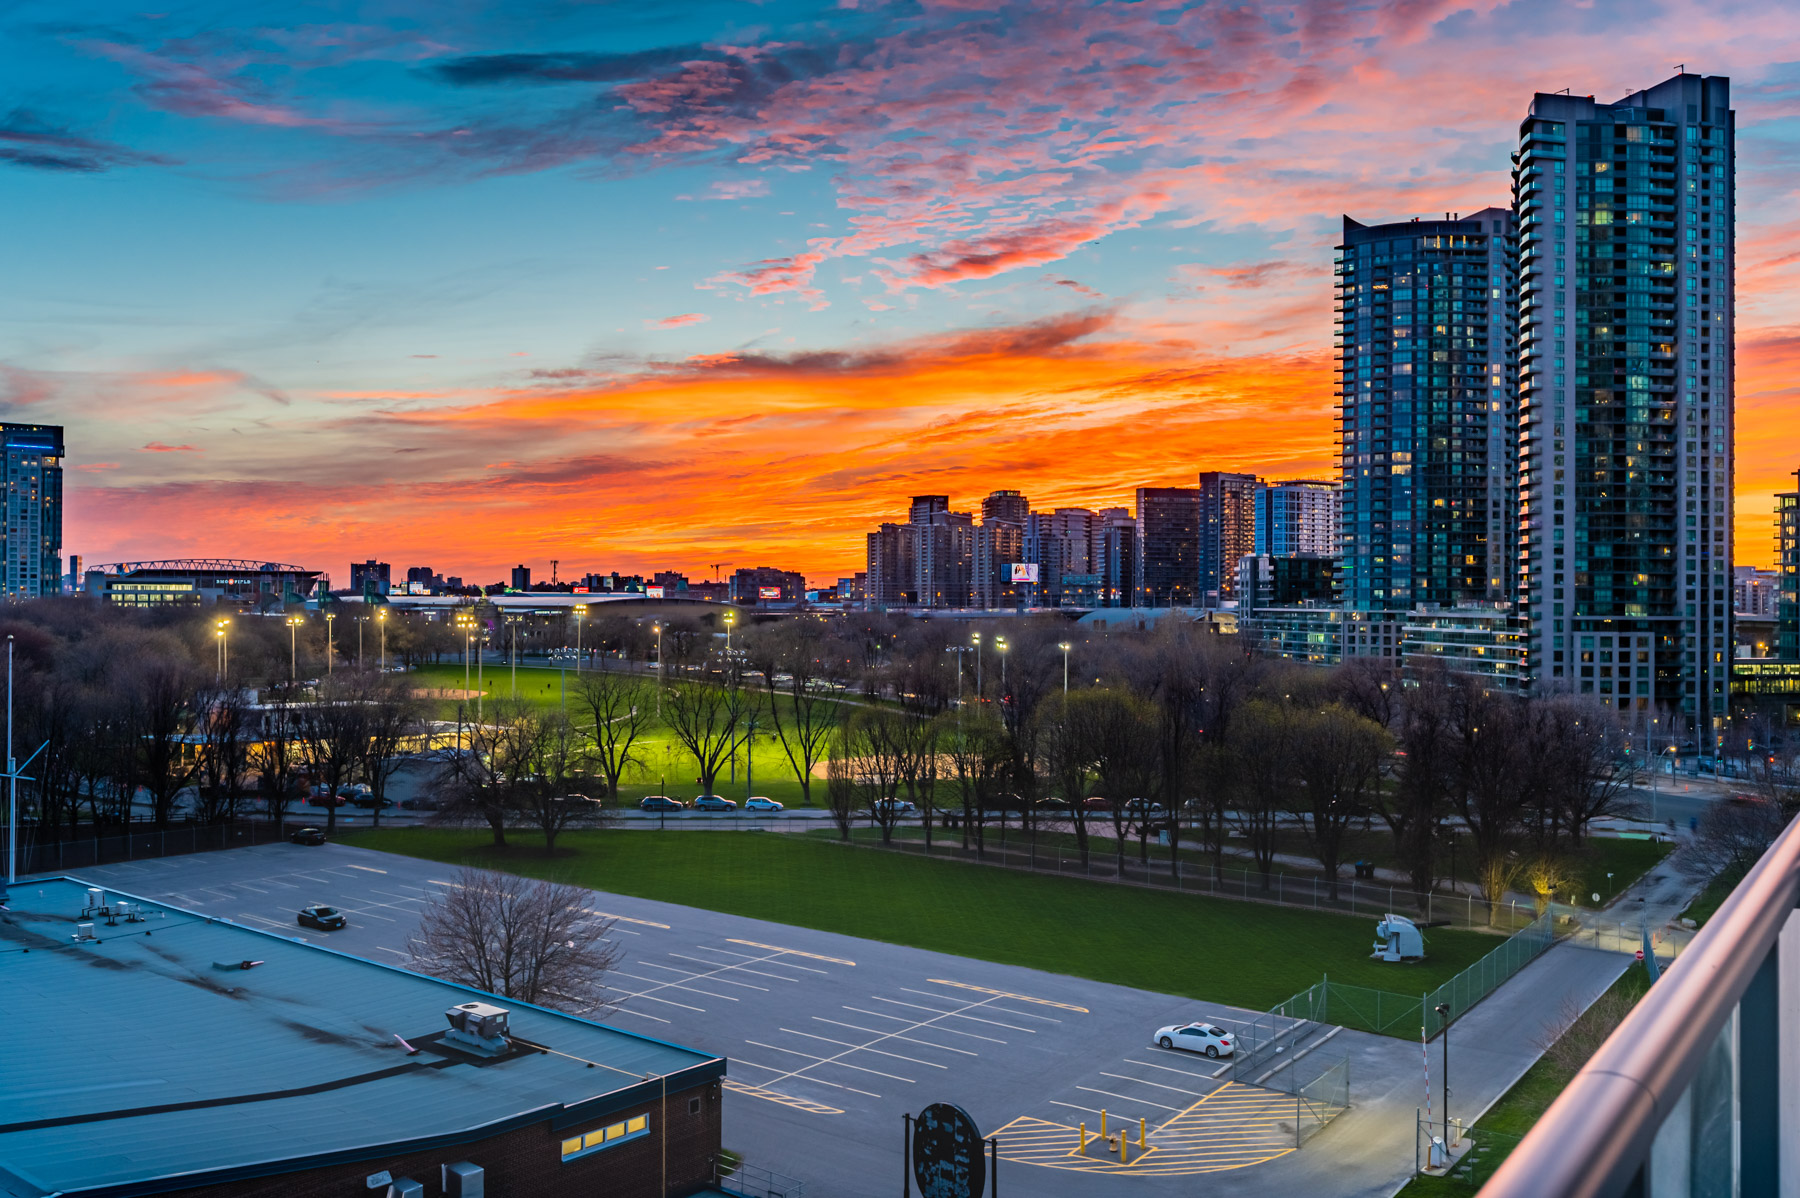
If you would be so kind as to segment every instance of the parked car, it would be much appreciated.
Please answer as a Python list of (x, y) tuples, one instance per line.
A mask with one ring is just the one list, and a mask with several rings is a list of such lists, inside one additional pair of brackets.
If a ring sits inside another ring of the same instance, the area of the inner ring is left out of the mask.
[(1141, 798), (1134, 798), (1127, 801), (1124, 808), (1131, 815), (1142, 815), (1146, 814), (1159, 815), (1164, 813), (1164, 808), (1161, 803)]
[(779, 812), (784, 810), (784, 804), (764, 796), (750, 796), (744, 803), (744, 810), (751, 811)]
[(898, 815), (908, 815), (915, 814), (917, 810), (916, 806), (909, 801), (897, 798), (889, 798), (875, 801), (873, 805), (874, 810), (877, 814)]
[(640, 809), (647, 811), (677, 811), (685, 809), (685, 804), (680, 800), (665, 796), (647, 796), (639, 802)]
[(738, 810), (736, 802), (717, 795), (705, 794), (696, 797), (690, 805), (693, 810), (726, 812)]
[[(372, 791), (363, 791), (349, 796), (349, 802), (354, 806), (364, 809), (373, 809), (378, 806)], [(379, 804), (380, 809), (386, 810), (395, 806), (394, 799), (383, 796)]]
[(401, 800), (400, 807), (407, 810), (436, 811), (442, 809), (443, 804), (439, 799), (421, 796)]
[(1056, 814), (1067, 813), (1071, 811), (1070, 805), (1066, 800), (1055, 797), (1048, 797), (1037, 801), (1034, 805), (1035, 810), (1041, 814)]
[(1201, 1053), (1210, 1058), (1235, 1055), (1235, 1043), (1233, 1037), (1223, 1029), (1213, 1025), (1198, 1022), (1185, 1025), (1170, 1025), (1158, 1029), (1155, 1036), (1155, 1042), (1164, 1049), (1176, 1048)]
[(342, 807), (346, 801), (345, 796), (340, 793), (334, 794), (328, 786), (314, 786), (311, 790), (307, 801), (309, 805), (320, 807)]
[(1110, 801), (1104, 797), (1092, 796), (1082, 800), (1083, 809), (1090, 812), (1105, 812), (1111, 809)]
[(347, 919), (342, 912), (331, 906), (315, 904), (301, 909), (297, 916), (297, 921), (300, 926), (311, 927), (321, 930), (341, 930), (347, 926)]
[(328, 842), (323, 831), (316, 827), (309, 826), (297, 829), (291, 832), (288, 837), (291, 843), (299, 845), (322, 845)]

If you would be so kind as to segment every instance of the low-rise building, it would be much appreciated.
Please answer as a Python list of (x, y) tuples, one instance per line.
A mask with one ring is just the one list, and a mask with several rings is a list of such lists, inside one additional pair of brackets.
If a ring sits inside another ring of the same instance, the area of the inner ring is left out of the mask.
[(240, 607), (267, 608), (302, 602), (312, 597), (322, 572), (284, 564), (233, 559), (172, 559), (107, 564), (90, 567), (83, 576), (83, 591), (110, 604), (134, 607), (226, 603)]

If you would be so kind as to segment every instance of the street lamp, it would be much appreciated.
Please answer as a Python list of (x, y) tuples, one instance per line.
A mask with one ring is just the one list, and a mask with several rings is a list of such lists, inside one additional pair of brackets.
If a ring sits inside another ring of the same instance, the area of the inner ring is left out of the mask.
[(963, 658), (966, 653), (975, 651), (973, 646), (951, 646), (946, 649), (946, 653), (953, 653), (957, 655), (958, 684), (958, 698), (957, 703), (960, 717), (960, 712), (963, 706), (963, 677), (964, 673)]
[(216, 632), (219, 682), (223, 683), (228, 675), (228, 645), (227, 632), (230, 622), (230, 618), (221, 618), (216, 621)]
[(380, 648), (379, 665), (381, 672), (386, 673), (385, 656), (385, 626), (388, 609), (384, 606), (377, 610), (376, 618), (380, 635)]
[(656, 688), (657, 700), (656, 712), (660, 722), (660, 709), (662, 694), (665, 683), (665, 676), (663, 650), (663, 628), (659, 621), (652, 625), (657, 639), (657, 667), (658, 683)]
[(327, 624), (326, 651), (328, 670), (328, 674), (332, 672), (334, 653), (334, 644), (332, 622), (335, 618), (335, 613), (327, 612), (325, 618)]
[(1064, 657), (1064, 697), (1066, 702), (1068, 691), (1069, 667), (1069, 654), (1071, 647), (1070, 642), (1061, 642), (1058, 647), (1061, 649)]
[(1002, 669), (1002, 700), (1004, 703), (1007, 693), (1007, 653), (1008, 645), (1005, 636), (997, 636), (995, 640), (996, 648), (1001, 655)]
[(1445, 1129), (1446, 1130), (1445, 1141), (1447, 1148), (1451, 1145), (1450, 1132), (1450, 1117), (1448, 1107), (1448, 1030), (1450, 1025), (1448, 1017), (1450, 1009), (1447, 1003), (1440, 1003), (1433, 1008), (1440, 1019), (1443, 1038), (1443, 1073), (1442, 1088)]
[(506, 617), (510, 637), (509, 650), (512, 698), (517, 699), (516, 673), (517, 669), (517, 627), (523, 617), (513, 614)]
[(576, 648), (576, 668), (579, 672), (581, 667), (582, 645), (582, 621), (588, 611), (588, 607), (584, 605), (578, 605), (573, 609), (576, 626), (577, 635)]
[(732, 632), (735, 622), (735, 612), (728, 610), (724, 615), (724, 621), (726, 629), (726, 650), (728, 656), (732, 649), (731, 641)]
[(552, 662), (559, 670), (561, 685), (561, 703), (563, 713), (566, 717), (567, 706), (566, 699), (566, 675), (568, 667), (572, 664), (578, 664), (578, 651), (562, 648), (551, 651), (549, 655)]
[(978, 702), (984, 701), (985, 695), (983, 680), (982, 634), (978, 631), (971, 633), (971, 640), (977, 654), (978, 678), (977, 682)]
[(359, 614), (356, 618), (358, 633), (358, 644), (357, 667), (360, 672), (365, 666), (364, 639), (364, 629), (368, 616)]
[(305, 621), (302, 616), (294, 615), (287, 618), (286, 622), (290, 628), (290, 684), (297, 682), (297, 627)]

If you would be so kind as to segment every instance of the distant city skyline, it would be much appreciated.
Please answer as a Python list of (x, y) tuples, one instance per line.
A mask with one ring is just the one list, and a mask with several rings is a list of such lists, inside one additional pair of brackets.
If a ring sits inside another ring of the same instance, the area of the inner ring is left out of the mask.
[(18, 239), (0, 306), (0, 415), (68, 428), (66, 550), (93, 560), (241, 553), (329, 567), (374, 556), (494, 579), (521, 561), (640, 571), (754, 558), (829, 577), (852, 569), (891, 495), (1020, 489), (1045, 506), (1117, 507), (1140, 486), (1192, 486), (1197, 469), (1329, 477), (1335, 458), (1328, 279), (1345, 209), (1370, 222), (1472, 212), (1507, 195), (1519, 96), (1570, 86), (1616, 98), (1668, 76), (1675, 45), (1692, 70), (1734, 79), (1739, 131), (1737, 560), (1771, 562), (1771, 495), (1785, 488), (1800, 407), (1800, 270), (1790, 198), (1800, 173), (1800, 116), (1791, 100), (1800, 21), (1789, 7), (1758, 0), (1724, 18), (1698, 5), (1469, 9), (1245, 10), (1226, 35), (1206, 6), (715, 5), (639, 10), (454, 8), (420, 22), (391, 7), (197, 3), (166, 14), (80, 0), (12, 8), (0, 22), (10, 92), (0, 100), (0, 166)]

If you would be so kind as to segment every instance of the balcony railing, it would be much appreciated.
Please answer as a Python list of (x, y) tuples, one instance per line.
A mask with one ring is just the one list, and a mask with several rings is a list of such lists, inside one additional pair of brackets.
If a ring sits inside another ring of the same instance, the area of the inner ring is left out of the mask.
[(1620, 1198), (1627, 1195), (1776, 1194), (1791, 1192), (1794, 1178), (1783, 1176), (1784, 1097), (1800, 1080), (1782, 1073), (1796, 1024), (1800, 994), (1782, 992), (1778, 940), (1800, 901), (1800, 821), (1789, 825), (1690, 945), (1573, 1080), (1481, 1191), (1483, 1198)]

